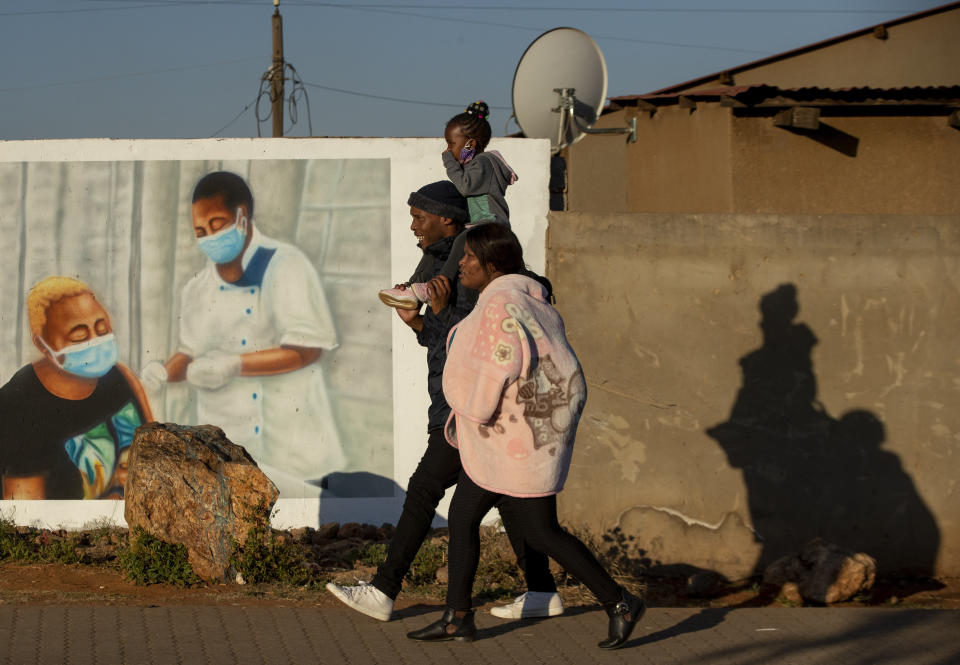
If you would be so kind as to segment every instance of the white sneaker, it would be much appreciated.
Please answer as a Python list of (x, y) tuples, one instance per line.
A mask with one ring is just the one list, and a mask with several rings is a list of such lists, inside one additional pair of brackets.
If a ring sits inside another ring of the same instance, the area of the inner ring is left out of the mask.
[(516, 619), (525, 618), (548, 617), (562, 614), (564, 609), (561, 597), (557, 593), (539, 592), (529, 591), (517, 597), (511, 604), (495, 607), (490, 610), (492, 615), (502, 618), (509, 618)]
[(389, 621), (391, 617), (394, 601), (381, 591), (371, 584), (362, 581), (356, 586), (342, 586), (332, 583), (326, 584), (326, 589), (351, 608), (381, 621)]
[(396, 288), (386, 289), (379, 291), (379, 298), (385, 304), (393, 308), (411, 310), (419, 309), (422, 301), (419, 299), (412, 287), (404, 288)]

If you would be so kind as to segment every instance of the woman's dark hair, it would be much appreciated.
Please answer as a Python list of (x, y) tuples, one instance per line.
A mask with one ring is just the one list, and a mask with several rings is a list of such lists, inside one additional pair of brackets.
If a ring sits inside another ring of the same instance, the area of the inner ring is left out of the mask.
[(550, 302), (555, 302), (552, 284), (549, 279), (526, 268), (523, 258), (522, 248), (515, 234), (506, 226), (496, 223), (486, 223), (469, 228), (465, 233), (465, 242), (485, 269), (488, 264), (503, 274), (522, 274), (535, 280), (543, 286), (546, 292), (546, 299)]
[(246, 205), (248, 216), (253, 217), (253, 196), (247, 184), (241, 176), (227, 171), (218, 171), (203, 176), (196, 184), (193, 192), (192, 203), (202, 200), (219, 196), (223, 198), (224, 205), (229, 209), (234, 209), (241, 205)]
[(489, 107), (485, 102), (478, 100), (470, 105), (464, 112), (455, 116), (448, 121), (446, 127), (458, 126), (466, 139), (473, 139), (476, 143), (476, 152), (483, 152), (490, 140), (492, 132), (489, 122)]
[(515, 234), (507, 227), (498, 223), (486, 223), (467, 229), (464, 242), (468, 244), (482, 266), (492, 265), (497, 271), (506, 274), (511, 274), (523, 272), (525, 268), (521, 246)]

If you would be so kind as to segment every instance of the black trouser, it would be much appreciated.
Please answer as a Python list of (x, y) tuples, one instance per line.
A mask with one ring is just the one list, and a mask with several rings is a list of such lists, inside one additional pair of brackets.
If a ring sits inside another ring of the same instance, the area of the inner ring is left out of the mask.
[[(384, 563), (380, 565), (372, 582), (375, 587), (393, 599), (400, 593), (403, 579), (428, 532), (436, 509), (446, 490), (457, 482), (462, 468), (458, 450), (446, 442), (442, 428), (429, 431), (427, 449), (409, 481), (404, 506)], [(524, 573), (529, 591), (556, 592), (555, 582), (549, 570), (549, 561), (546, 555), (525, 545), (522, 531), (513, 526), (513, 511), (501, 509), (501, 516), (520, 568)], [(494, 501), (487, 509), (496, 505)]]
[(517, 498), (494, 493), (478, 486), (462, 471), (450, 508), (449, 580), (447, 595), (447, 606), (457, 610), (471, 610), (471, 593), (479, 558), (479, 526), (483, 517), (492, 506), (497, 505), (502, 515), (509, 514), (511, 518), (511, 528), (516, 530), (516, 535), (523, 538), (528, 548), (534, 548), (552, 558), (586, 585), (601, 603), (612, 604), (621, 600), (621, 589), (581, 541), (567, 532), (558, 523), (556, 509), (556, 495), (534, 498)]

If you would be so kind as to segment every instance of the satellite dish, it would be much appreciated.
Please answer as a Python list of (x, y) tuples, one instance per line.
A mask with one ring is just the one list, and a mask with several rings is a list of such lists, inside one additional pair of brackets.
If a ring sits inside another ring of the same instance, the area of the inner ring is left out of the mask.
[[(549, 138), (554, 153), (582, 139), (585, 133), (624, 133), (632, 130), (611, 129), (595, 130), (591, 129), (606, 101), (607, 83), (607, 69), (602, 53), (592, 37), (577, 29), (564, 27), (551, 30), (541, 35), (529, 45), (518, 63), (514, 77), (512, 92), (514, 115), (518, 124), (525, 135), (532, 138)], [(635, 121), (631, 140), (635, 140)]]

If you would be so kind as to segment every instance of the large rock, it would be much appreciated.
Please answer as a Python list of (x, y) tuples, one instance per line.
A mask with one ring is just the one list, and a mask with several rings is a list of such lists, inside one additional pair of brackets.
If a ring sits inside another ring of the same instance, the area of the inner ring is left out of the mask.
[(270, 514), (279, 491), (259, 468), (243, 447), (231, 443), (220, 428), (209, 426), (186, 427), (174, 424), (151, 423), (138, 428), (131, 448), (125, 492), (125, 518), (131, 530), (138, 527), (166, 542), (185, 545), (190, 563), (196, 575), (209, 580), (232, 580), (229, 561), (234, 540), (243, 544), (251, 527), (268, 527)]
[(781, 587), (790, 583), (796, 584), (800, 594), (805, 599), (828, 604), (844, 601), (861, 592), (871, 589), (875, 581), (876, 561), (866, 553), (857, 553), (821, 539), (816, 538), (805, 545), (799, 553), (782, 557), (769, 565), (764, 572), (764, 583)]

